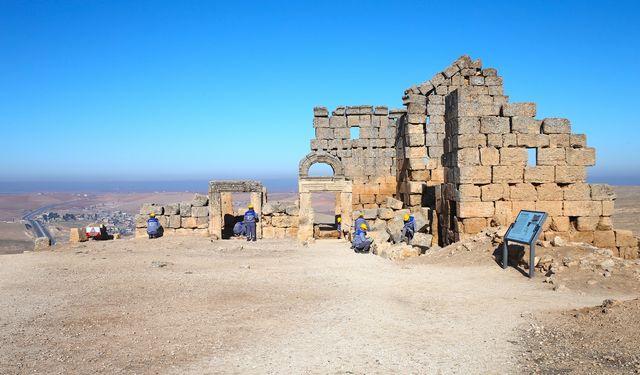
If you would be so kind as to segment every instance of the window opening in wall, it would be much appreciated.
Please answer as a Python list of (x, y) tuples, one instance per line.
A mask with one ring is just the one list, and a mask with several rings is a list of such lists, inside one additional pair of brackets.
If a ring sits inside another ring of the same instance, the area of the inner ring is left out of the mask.
[(360, 137), (360, 128), (356, 126), (350, 128), (350, 139), (352, 140), (359, 139)]
[(528, 166), (536, 166), (537, 164), (537, 148), (527, 148), (528, 156)]
[(425, 121), (425, 122), (427, 125), (430, 124), (430, 117), (431, 116), (427, 115)]
[(315, 163), (311, 165), (309, 169), (308, 176), (313, 177), (333, 177), (334, 175), (334, 171), (330, 165), (325, 163)]

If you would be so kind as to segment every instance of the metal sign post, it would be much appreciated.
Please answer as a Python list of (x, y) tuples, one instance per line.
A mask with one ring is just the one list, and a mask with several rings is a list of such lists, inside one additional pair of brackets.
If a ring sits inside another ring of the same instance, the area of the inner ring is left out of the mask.
[(521, 210), (518, 215), (515, 222), (511, 224), (504, 237), (503, 246), (503, 269), (506, 269), (508, 265), (508, 241), (511, 241), (522, 244), (528, 244), (530, 249), (529, 278), (533, 278), (535, 265), (535, 244), (542, 230), (543, 225), (547, 217), (547, 212)]

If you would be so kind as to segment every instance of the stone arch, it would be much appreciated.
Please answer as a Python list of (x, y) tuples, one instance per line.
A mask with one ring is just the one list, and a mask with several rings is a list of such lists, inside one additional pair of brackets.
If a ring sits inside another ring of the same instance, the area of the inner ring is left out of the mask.
[(309, 169), (313, 164), (318, 163), (324, 163), (329, 165), (333, 170), (335, 177), (339, 177), (344, 176), (344, 168), (341, 161), (336, 157), (328, 153), (324, 152), (311, 152), (300, 161), (299, 166), (299, 177), (308, 177)]

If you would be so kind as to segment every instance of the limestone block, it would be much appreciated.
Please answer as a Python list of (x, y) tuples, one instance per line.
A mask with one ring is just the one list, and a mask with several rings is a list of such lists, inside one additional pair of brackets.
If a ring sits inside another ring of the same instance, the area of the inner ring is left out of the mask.
[(452, 125), (452, 135), (469, 134), (479, 134), (480, 130), (480, 119), (477, 117), (459, 117), (451, 121)]
[(409, 146), (421, 146), (425, 145), (425, 138), (424, 134), (420, 134), (414, 133), (416, 134), (405, 134), (405, 138)]
[(525, 210), (536, 210), (536, 202), (534, 201), (512, 201), (512, 218), (513, 216), (512, 222), (516, 218), (520, 211)]
[(502, 147), (512, 147), (517, 146), (517, 134), (504, 134), (502, 137)]
[(505, 184), (489, 184), (481, 186), (481, 201), (490, 201), (505, 200), (509, 199), (510, 190), (509, 185)]
[(502, 116), (514, 117), (518, 116), (525, 117), (535, 117), (536, 113), (536, 104), (532, 102), (525, 102), (521, 103), (509, 103), (502, 106)]
[(190, 202), (181, 202), (180, 205), (180, 215), (184, 217), (192, 216), (191, 215), (191, 211), (192, 207)]
[(134, 219), (136, 228), (146, 228), (146, 221), (148, 217), (148, 215), (144, 215), (138, 214), (139, 215), (135, 215)]
[(591, 189), (589, 184), (583, 183), (576, 183), (574, 184), (570, 184), (564, 187), (563, 190), (564, 196), (564, 200), (575, 201), (586, 201), (591, 199)]
[(459, 183), (466, 183), (487, 184), (492, 182), (492, 171), (490, 166), (462, 166), (458, 168), (459, 172)]
[(586, 181), (586, 168), (582, 166), (559, 166), (561, 165), (555, 167), (555, 178), (557, 183), (571, 183), (582, 182)]
[(518, 183), (523, 182), (524, 168), (516, 168), (512, 166), (492, 166), (492, 183)]
[[(194, 229), (198, 227), (198, 222), (196, 217), (183, 217), (185, 218), (181, 218), (180, 222), (180, 227), (185, 228), (192, 229)], [(172, 226), (170, 225), (170, 227), (177, 228), (175, 229), (180, 228), (177, 226)], [(180, 219), (180, 218), (178, 215), (178, 219)]]
[[(497, 148), (503, 147), (504, 143), (504, 137), (508, 135), (496, 134), (487, 134), (487, 146), (490, 147), (499, 147)], [(515, 145), (515, 141), (514, 144), (512, 145)]]
[(524, 181), (531, 183), (549, 183), (555, 181), (555, 168), (552, 166), (526, 166), (524, 172)]
[(573, 242), (586, 243), (593, 243), (594, 237), (594, 232), (592, 231), (575, 231), (569, 233), (569, 240)]
[(526, 148), (516, 147), (504, 147), (499, 150), (500, 154), (500, 165), (519, 166), (526, 166), (528, 159), (528, 154)]
[(483, 217), (478, 218), (466, 218), (462, 220), (463, 225), (465, 233), (471, 234), (475, 234), (480, 232), (489, 226), (488, 223), (488, 219)]
[(570, 142), (569, 146), (575, 148), (587, 147), (586, 146), (586, 135), (584, 134), (570, 134)]
[(557, 166), (558, 165), (566, 165), (566, 153), (564, 148), (539, 148), (537, 151), (537, 165)]
[(637, 247), (638, 241), (630, 230), (623, 230), (619, 229), (615, 230), (616, 246), (621, 247)]
[(469, 79), (469, 84), (475, 86), (481, 86), (485, 84), (485, 77), (481, 76), (470, 76)]
[(598, 224), (600, 220), (600, 217), (581, 216), (577, 218), (577, 224), (576, 229), (579, 231), (593, 231), (597, 229)]
[(209, 208), (205, 206), (201, 207), (195, 206), (193, 208), (192, 206), (191, 215), (193, 217), (205, 217), (209, 215)]
[(457, 188), (456, 200), (461, 201), (480, 201), (481, 194), (481, 190), (480, 186), (472, 184), (460, 184)]
[(377, 218), (378, 213), (378, 209), (374, 208), (370, 208), (372, 209), (365, 209), (363, 210), (364, 218), (368, 220), (372, 220)]
[(86, 235), (85, 228), (72, 228), (71, 227), (70, 232), (69, 242), (72, 243), (84, 242), (88, 240)]
[(350, 139), (350, 129), (345, 127), (338, 127), (333, 129), (334, 134), (333, 138), (341, 140)]
[(504, 134), (510, 132), (510, 119), (506, 117), (481, 117), (480, 131), (481, 133), (490, 134)]
[(297, 227), (298, 223), (296, 222), (298, 218), (296, 217), (284, 215), (277, 215), (272, 217), (272, 226), (278, 228)]
[(344, 116), (333, 116), (329, 118), (329, 127), (336, 129), (339, 128), (347, 128), (347, 118)]
[(562, 201), (542, 201), (538, 200), (540, 201), (536, 201), (536, 210), (541, 211), (547, 212), (551, 216), (563, 216), (563, 205)]
[(327, 117), (328, 115), (328, 111), (326, 107), (314, 107), (313, 111), (314, 117)]
[(511, 118), (511, 130), (513, 133), (524, 134), (540, 134), (541, 130), (542, 121), (529, 117), (521, 117), (517, 116)]
[(498, 225), (509, 226), (513, 219), (512, 212), (512, 201), (495, 201), (495, 211), (494, 218)]
[(566, 159), (568, 165), (591, 166), (595, 165), (595, 148), (577, 148), (579, 149), (568, 148), (566, 151)]
[(379, 208), (378, 211), (378, 218), (385, 220), (389, 220), (393, 218), (394, 218), (395, 214), (393, 210), (389, 208)]
[(536, 189), (538, 192), (538, 199), (544, 201), (560, 201), (564, 199), (564, 193), (561, 187), (556, 184), (550, 183), (552, 184), (542, 184), (537, 186)]
[(441, 157), (444, 153), (444, 148), (442, 147), (436, 147), (432, 146), (428, 148), (428, 156), (431, 158), (437, 158)]
[(500, 154), (498, 149), (494, 147), (487, 147), (479, 149), (480, 157), (480, 161), (481, 165), (488, 166), (498, 165), (500, 160)]
[(570, 122), (568, 119), (560, 118), (544, 118), (542, 125), (542, 130), (544, 134), (571, 134), (571, 129)]
[(457, 214), (458, 218), (486, 217), (490, 217), (494, 216), (495, 211), (495, 207), (493, 202), (460, 202), (457, 207), (458, 211)]
[(551, 134), (547, 135), (549, 138), (549, 145), (550, 147), (554, 147), (561, 148), (570, 147), (570, 135), (568, 134)]
[(286, 228), (285, 231), (285, 237), (288, 238), (294, 239), (297, 238), (299, 232), (299, 228), (295, 227), (290, 227), (292, 228)]
[(616, 246), (616, 242), (615, 235), (614, 231), (594, 231), (594, 246), (601, 248), (613, 248)]
[[(157, 220), (158, 219), (160, 226), (165, 227), (167, 227), (169, 224), (170, 216), (166, 216), (165, 215), (161, 216), (156, 216)], [(146, 226), (146, 221), (145, 223), (145, 228)]]
[(490, 86), (503, 86), (503, 81), (502, 77), (496, 76), (489, 76), (485, 77), (485, 85)]
[(179, 228), (182, 226), (181, 221), (181, 216), (179, 215), (170, 215), (169, 218), (168, 222), (166, 226), (170, 228)]
[(329, 123), (329, 118), (326, 116), (322, 117), (314, 117), (313, 122), (313, 127), (317, 129), (318, 128), (327, 128), (330, 126)]
[(168, 204), (164, 206), (164, 214), (167, 215), (178, 215), (180, 212), (180, 204), (178, 203), (174, 203), (176, 204)]
[(603, 216), (599, 218), (599, 221), (596, 229), (604, 231), (613, 229), (613, 225), (611, 217)]
[(202, 229), (208, 228), (209, 224), (209, 220), (208, 217), (198, 217), (197, 219), (196, 217), (196, 222), (197, 228)]
[(199, 194), (195, 194), (195, 195), (191, 203), (191, 206), (196, 207), (202, 207), (206, 206), (209, 202), (208, 197), (205, 195)]
[(164, 212), (164, 207), (160, 205), (158, 205), (154, 203), (144, 203), (141, 207), (140, 212), (138, 212), (142, 215), (147, 215), (147, 216), (151, 213), (155, 213), (155, 215), (162, 215)]
[(487, 143), (487, 139), (486, 135), (482, 134), (462, 134), (453, 138), (452, 143), (452, 148), (462, 148), (485, 147)]
[(591, 199), (596, 200), (616, 200), (616, 195), (613, 188), (609, 185), (605, 184), (590, 184), (591, 192)]
[(614, 201), (602, 201), (602, 216), (612, 216), (614, 211)]
[(327, 123), (327, 127), (320, 128), (316, 128), (315, 131), (315, 138), (318, 140), (324, 140), (333, 139), (334, 137), (334, 129), (328, 127), (328, 121)]
[(471, 166), (480, 165), (479, 150), (478, 148), (465, 148), (463, 149), (459, 149), (457, 153), (457, 164), (461, 166)]
[(427, 156), (427, 148), (423, 147), (407, 147), (409, 148), (405, 148), (405, 153), (406, 157), (413, 159), (414, 158), (422, 158), (426, 156)]
[(563, 206), (564, 212), (564, 216), (602, 216), (602, 203), (599, 201), (564, 201)]
[(551, 218), (551, 223), (550, 227), (553, 231), (562, 232), (568, 232), (570, 228), (570, 221), (569, 217), (563, 216), (556, 216)]
[(537, 192), (535, 186), (529, 183), (519, 183), (514, 185), (510, 186), (510, 196), (512, 201), (535, 201), (537, 198)]
[(542, 134), (517, 134), (517, 145), (530, 148), (543, 147), (548, 147), (550, 141), (548, 135)]

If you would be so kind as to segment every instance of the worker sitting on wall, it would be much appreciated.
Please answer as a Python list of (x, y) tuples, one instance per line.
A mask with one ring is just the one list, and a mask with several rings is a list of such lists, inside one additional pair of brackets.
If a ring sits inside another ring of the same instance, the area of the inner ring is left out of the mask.
[(246, 227), (244, 223), (245, 222), (240, 221), (236, 223), (233, 228), (233, 235), (237, 237), (246, 236)]
[(405, 241), (407, 245), (413, 239), (416, 229), (416, 225), (414, 217), (404, 213), (403, 220), (404, 224), (403, 228), (401, 232), (399, 242)]
[(155, 216), (155, 212), (151, 212), (149, 215), (149, 219), (147, 221), (147, 231), (149, 239), (157, 238), (159, 237), (160, 229), (160, 224), (158, 220)]
[(244, 215), (244, 223), (246, 230), (247, 241), (256, 241), (256, 224), (259, 220), (257, 213), (254, 210), (253, 204), (249, 204), (247, 210)]
[(362, 223), (357, 230), (354, 238), (352, 243), (352, 247), (356, 253), (365, 253), (369, 252), (372, 242), (373, 244), (373, 239), (366, 236), (367, 232), (367, 225)]

